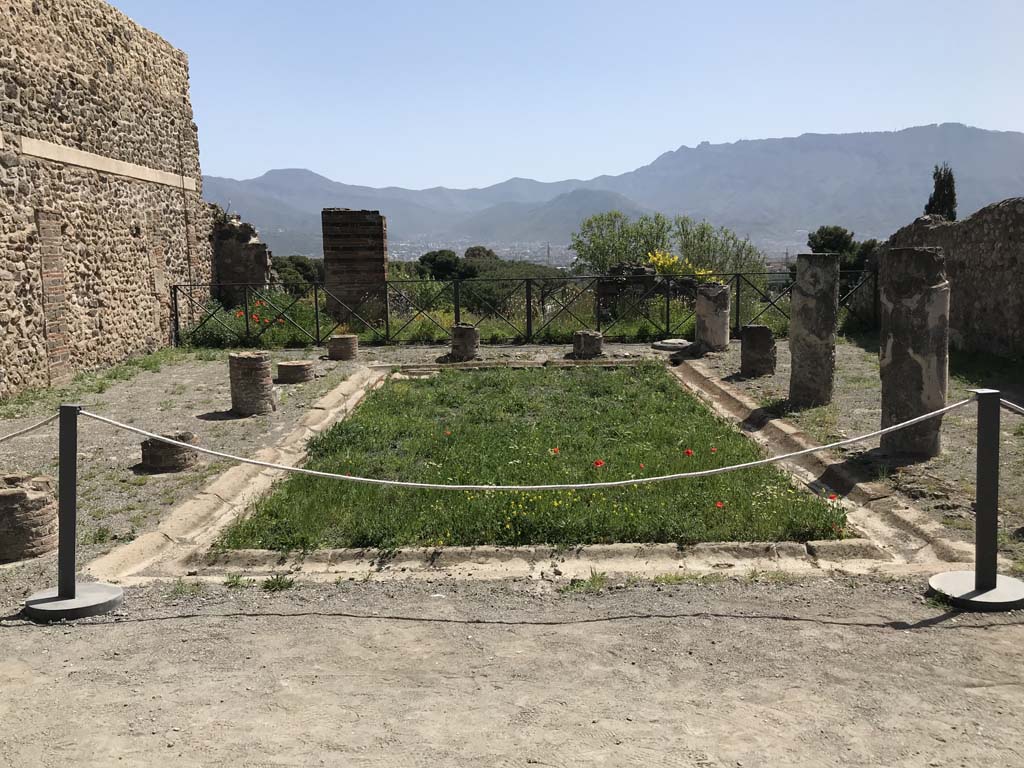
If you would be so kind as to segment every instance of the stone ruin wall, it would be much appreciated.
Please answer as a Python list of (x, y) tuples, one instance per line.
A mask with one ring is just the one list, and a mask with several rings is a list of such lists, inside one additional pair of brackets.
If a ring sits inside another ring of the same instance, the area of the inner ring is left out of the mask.
[(941, 247), (945, 253), (947, 274), (951, 285), (950, 308), (950, 342), (957, 349), (987, 352), (1004, 356), (1024, 356), (1024, 197), (1008, 199), (983, 208), (964, 220), (952, 222), (938, 216), (924, 216), (896, 232), (885, 244), (885, 248), (933, 246)]
[(170, 285), (179, 282), (210, 283), (210, 213), (201, 196), (198, 138), (190, 104), (187, 56), (101, 0), (0, 0), (0, 359), (0, 398), (29, 387), (61, 382), (75, 372), (109, 365), (170, 342)]

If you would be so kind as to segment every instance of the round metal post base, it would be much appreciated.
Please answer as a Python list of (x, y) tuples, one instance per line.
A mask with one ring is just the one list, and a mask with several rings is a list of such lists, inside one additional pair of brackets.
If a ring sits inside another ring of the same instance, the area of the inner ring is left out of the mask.
[(97, 582), (85, 582), (76, 584), (76, 596), (71, 599), (59, 599), (57, 588), (46, 589), (33, 595), (25, 601), (24, 615), (36, 622), (49, 622), (79, 619), (104, 614), (114, 610), (121, 604), (124, 590), (114, 585)]
[(998, 575), (995, 589), (979, 592), (975, 588), (975, 571), (947, 571), (929, 579), (929, 593), (942, 597), (955, 607), (966, 611), (1003, 611), (1024, 608), (1024, 581), (1008, 576)]

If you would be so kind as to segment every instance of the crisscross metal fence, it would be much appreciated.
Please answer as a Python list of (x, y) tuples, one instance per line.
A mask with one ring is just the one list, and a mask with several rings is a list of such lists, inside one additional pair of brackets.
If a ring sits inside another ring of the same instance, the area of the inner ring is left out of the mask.
[[(754, 324), (769, 325), (779, 336), (788, 333), (793, 276), (788, 270), (704, 275), (637, 275), (398, 280), (363, 285), (327, 286), (321, 283), (281, 286), (262, 284), (179, 284), (172, 287), (173, 326), (176, 343), (198, 346), (319, 346), (340, 330), (359, 334), (364, 343), (442, 343), (448, 340), (453, 323), (471, 323), (479, 329), (483, 343), (568, 343), (576, 330), (601, 330), (608, 340), (643, 342), (692, 334), (695, 321), (695, 299), (701, 281), (714, 281), (730, 286), (733, 332)], [(840, 306), (843, 323), (874, 328), (877, 316), (877, 274), (871, 271), (841, 272)], [(234, 301), (220, 301), (217, 296), (230, 296)]]

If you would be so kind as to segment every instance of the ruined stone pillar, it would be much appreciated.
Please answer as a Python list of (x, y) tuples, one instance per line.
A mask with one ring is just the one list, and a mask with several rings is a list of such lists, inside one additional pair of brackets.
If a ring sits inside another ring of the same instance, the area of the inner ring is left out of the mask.
[(451, 346), (450, 359), (454, 361), (469, 361), (474, 359), (478, 356), (479, 346), (479, 330), (471, 324), (460, 323), (453, 326), (451, 332)]
[(57, 504), (53, 492), (53, 480), (47, 477), (32, 477), (25, 475), (7, 475), (0, 478), (0, 564), (40, 556), (56, 548), (58, 541)]
[(703, 283), (698, 286), (695, 305), (696, 325), (695, 339), (702, 351), (722, 351), (728, 347), (730, 335), (730, 286), (717, 283)]
[(360, 322), (356, 315), (372, 323), (383, 318), (386, 310), (387, 248), (386, 218), (377, 211), (324, 208), (322, 212), (322, 230), (325, 273), (326, 307), (328, 313), (338, 321), (347, 323)]
[(299, 360), (295, 361), (283, 361), (278, 364), (278, 382), (284, 384), (290, 384), (301, 383), (312, 381), (315, 377), (315, 365), (313, 361), (309, 360)]
[(591, 330), (579, 330), (574, 333), (573, 340), (573, 357), (576, 359), (591, 359), (599, 357), (603, 354), (603, 334), (599, 332)]
[(741, 334), (741, 366), (740, 375), (746, 377), (756, 377), (775, 374), (777, 355), (775, 341), (772, 331), (769, 327), (761, 325), (750, 325), (743, 328)]
[[(948, 385), (948, 358), (950, 291), (942, 248), (890, 248), (880, 263), (880, 332), (881, 424), (883, 428), (937, 410), (945, 405)], [(941, 417), (937, 417), (881, 437), (881, 448), (888, 453), (926, 458), (940, 454)]]
[(799, 254), (797, 261), (796, 282), (792, 290), (791, 317), (789, 329), (789, 343), (792, 362), (789, 391), (789, 402), (798, 407), (815, 407), (831, 402), (834, 384), (835, 352), (839, 289), (839, 256), (835, 254), (812, 254)]
[[(179, 472), (196, 464), (198, 457), (198, 453), (191, 449), (167, 443), (151, 438), (142, 442), (141, 446), (142, 460), (141, 464), (143, 469), (148, 472), (160, 473)], [(196, 437), (194, 433), (186, 431), (169, 434), (163, 436), (185, 443), (195, 443)]]
[(339, 360), (343, 361), (352, 360), (356, 358), (358, 354), (358, 336), (355, 334), (340, 334), (331, 336), (327, 343), (328, 358), (331, 360)]
[(270, 356), (267, 351), (232, 353), (229, 357), (229, 365), (232, 411), (238, 415), (245, 416), (268, 413), (277, 409), (277, 394), (273, 385)]

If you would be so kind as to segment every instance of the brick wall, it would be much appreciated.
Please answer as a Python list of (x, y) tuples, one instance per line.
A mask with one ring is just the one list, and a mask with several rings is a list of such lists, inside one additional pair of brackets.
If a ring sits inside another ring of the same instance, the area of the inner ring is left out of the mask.
[(354, 314), (367, 320), (376, 321), (382, 316), (386, 297), (387, 261), (387, 243), (386, 218), (377, 211), (353, 210), (338, 208), (328, 208), (322, 210), (322, 222), (327, 310), (333, 317), (344, 322), (351, 322)]

